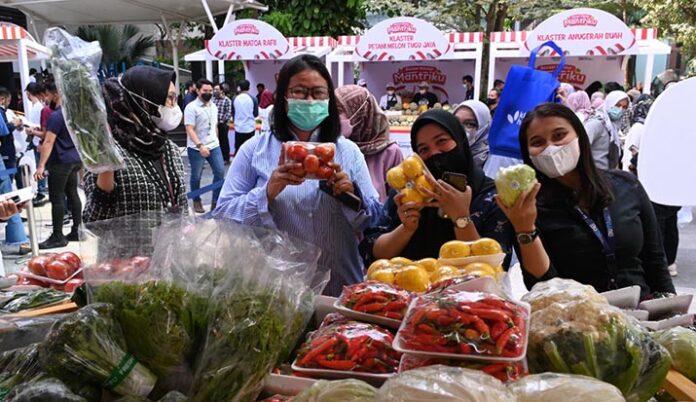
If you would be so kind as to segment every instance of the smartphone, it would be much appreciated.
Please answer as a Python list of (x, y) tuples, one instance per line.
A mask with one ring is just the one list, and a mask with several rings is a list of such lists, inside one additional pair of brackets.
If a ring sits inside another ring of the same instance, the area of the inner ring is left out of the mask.
[(461, 174), (452, 172), (444, 172), (443, 177), (442, 175), (442, 180), (451, 185), (460, 191), (464, 192), (467, 190), (468, 180), (467, 176), (465, 174)]
[(362, 206), (362, 200), (354, 194), (348, 192), (337, 195), (337, 196), (333, 194), (333, 188), (329, 185), (328, 181), (322, 180), (319, 184), (320, 190), (326, 193), (340, 201), (344, 205), (351, 209), (356, 211), (360, 211)]

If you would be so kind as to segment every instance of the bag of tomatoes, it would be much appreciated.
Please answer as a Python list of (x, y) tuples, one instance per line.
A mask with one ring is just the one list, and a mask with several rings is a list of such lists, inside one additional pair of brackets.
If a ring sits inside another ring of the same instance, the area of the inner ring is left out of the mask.
[(290, 141), (285, 144), (284, 159), (284, 163), (298, 163), (303, 165), (293, 170), (292, 173), (303, 178), (310, 179), (326, 180), (331, 178), (335, 172), (333, 165), (336, 147), (334, 143), (317, 143)]
[(431, 200), (429, 196), (420, 189), (424, 188), (431, 191), (435, 190), (427, 179), (426, 175), (431, 175), (425, 164), (418, 155), (413, 154), (408, 157), (399, 165), (389, 170), (386, 177), (389, 186), (398, 191), (405, 196), (401, 202), (406, 203), (410, 202), (421, 203)]

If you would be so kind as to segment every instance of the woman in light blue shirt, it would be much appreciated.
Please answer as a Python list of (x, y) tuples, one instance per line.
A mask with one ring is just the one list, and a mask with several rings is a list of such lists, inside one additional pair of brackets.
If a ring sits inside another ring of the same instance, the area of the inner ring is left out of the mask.
[[(378, 195), (372, 184), (364, 157), (356, 145), (341, 136), (339, 118), (332, 80), (324, 64), (316, 56), (300, 55), (287, 62), (279, 73), (271, 132), (255, 136), (244, 144), (232, 163), (213, 216), (217, 218), (226, 218), (244, 224), (275, 228), (316, 245), (323, 250), (318, 265), (331, 269), (331, 279), (324, 294), (338, 296), (343, 286), (363, 281), (363, 264), (358, 251), (358, 238), (362, 232), (381, 211)], [(283, 154), (286, 141), (332, 142), (336, 144), (335, 163), (336, 173), (328, 182), (334, 194), (330, 195), (319, 189), (319, 180), (306, 180), (298, 170), (301, 164), (283, 164)], [(352, 193), (362, 200), (361, 206), (357, 212), (341, 203), (336, 197), (343, 193)]]

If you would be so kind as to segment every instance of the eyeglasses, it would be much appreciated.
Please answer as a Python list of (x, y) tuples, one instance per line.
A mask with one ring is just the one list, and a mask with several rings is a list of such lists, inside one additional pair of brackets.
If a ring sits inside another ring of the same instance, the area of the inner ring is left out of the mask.
[(298, 87), (289, 88), (288, 92), (291, 98), (296, 99), (307, 99), (310, 93), (313, 99), (318, 99), (323, 100), (329, 98), (329, 92), (327, 87), (318, 87), (308, 88), (300, 86), (296, 86)]

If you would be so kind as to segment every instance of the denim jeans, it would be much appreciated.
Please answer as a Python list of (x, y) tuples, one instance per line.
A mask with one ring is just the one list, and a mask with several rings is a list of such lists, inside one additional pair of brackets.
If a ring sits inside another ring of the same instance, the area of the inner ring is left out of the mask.
[[(8, 244), (23, 244), (28, 242), (28, 238), (23, 223), (22, 223), (20, 214), (14, 214), (7, 222), (5, 230), (5, 242)], [(12, 178), (9, 176), (0, 177), (0, 193), (7, 193), (13, 191), (12, 184)], [(4, 170), (5, 166), (4, 161), (0, 160), (0, 170)]]
[[(190, 191), (195, 191), (200, 189), (200, 183), (204, 165), (204, 161), (207, 161), (211, 166), (213, 173), (213, 183), (224, 180), (224, 163), (222, 153), (220, 147), (210, 150), (210, 156), (206, 158), (203, 158), (198, 150), (193, 148), (187, 148), (189, 161), (191, 167), (190, 184)], [(216, 204), (221, 191), (221, 187), (213, 192), (212, 203)], [(193, 200), (196, 201), (200, 201), (200, 197)]]
[[(45, 194), (47, 191), (47, 178), (44, 178), (38, 182), (38, 193)], [(37, 166), (40, 160), (40, 156), (39, 152), (35, 149), (34, 148), (34, 153)]]

